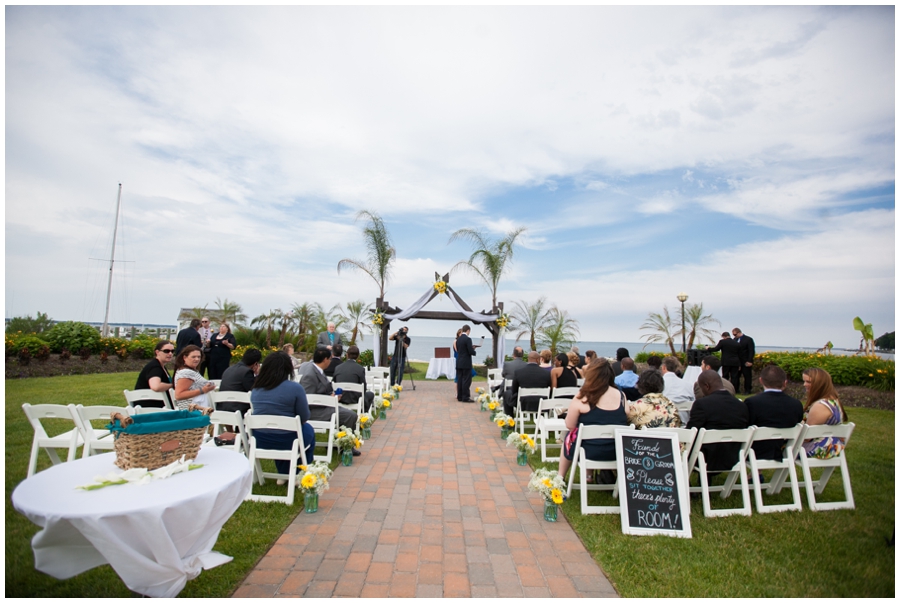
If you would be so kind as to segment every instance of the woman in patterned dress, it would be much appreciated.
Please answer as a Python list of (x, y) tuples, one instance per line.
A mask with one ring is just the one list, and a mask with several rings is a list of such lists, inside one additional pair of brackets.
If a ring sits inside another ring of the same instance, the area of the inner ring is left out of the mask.
[[(804, 422), (808, 425), (837, 425), (848, 421), (847, 416), (835, 390), (830, 374), (822, 368), (809, 368), (803, 371), (803, 385), (807, 392), (807, 399), (804, 411)], [(844, 447), (844, 438), (827, 437), (803, 442), (803, 447), (807, 456), (823, 459), (831, 458), (840, 454)]]
[(202, 377), (198, 371), (202, 360), (202, 350), (194, 345), (189, 345), (180, 351), (175, 361), (175, 373), (174, 377), (175, 387), (175, 400), (182, 403), (179, 407), (183, 407), (192, 402), (204, 407), (210, 407), (208, 398), (206, 394), (215, 389), (215, 385)]
[(634, 424), (636, 428), (673, 427), (681, 427), (682, 423), (679, 413), (675, 405), (662, 394), (665, 384), (661, 372), (654, 369), (647, 369), (642, 372), (636, 384), (636, 388), (642, 397), (635, 401), (626, 403), (626, 413), (629, 424)]

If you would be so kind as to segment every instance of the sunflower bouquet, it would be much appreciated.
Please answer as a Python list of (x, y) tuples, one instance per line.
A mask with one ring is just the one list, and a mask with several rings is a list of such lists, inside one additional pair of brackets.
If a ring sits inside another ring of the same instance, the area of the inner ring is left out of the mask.
[(491, 420), (493, 421), (497, 412), (498, 412), (500, 408), (500, 401), (494, 398), (489, 397), (482, 401), (482, 409), (489, 410), (492, 414)]
[(320, 494), (329, 488), (329, 480), (334, 473), (325, 462), (317, 461), (310, 466), (300, 466), (304, 472), (299, 482), (298, 488), (305, 493)]
[(499, 328), (504, 330), (508, 326), (510, 321), (510, 317), (508, 313), (501, 313), (499, 317), (497, 318), (496, 323)]
[(335, 435), (335, 443), (339, 450), (343, 452), (350, 451), (354, 449), (359, 449), (362, 445), (362, 441), (356, 431), (347, 427), (342, 425), (339, 430)]
[(545, 502), (551, 503), (555, 505), (560, 505), (564, 502), (565, 498), (563, 493), (565, 489), (565, 483), (564, 478), (555, 471), (547, 469), (539, 468), (534, 471), (531, 476), (528, 485), (528, 490), (539, 492), (543, 498)]
[(358, 419), (359, 429), (360, 433), (360, 437), (365, 440), (371, 438), (371, 427), (374, 422), (374, 418), (370, 413), (365, 413), (360, 415)]
[(509, 431), (515, 427), (515, 419), (502, 412), (500, 412), (494, 416), (493, 421), (501, 430), (501, 437), (506, 439), (509, 433)]
[(445, 294), (447, 291), (447, 283), (441, 280), (434, 282), (434, 290), (439, 294)]
[(534, 439), (529, 434), (513, 432), (507, 438), (507, 447), (513, 446), (520, 452), (534, 453), (536, 449), (536, 445)]

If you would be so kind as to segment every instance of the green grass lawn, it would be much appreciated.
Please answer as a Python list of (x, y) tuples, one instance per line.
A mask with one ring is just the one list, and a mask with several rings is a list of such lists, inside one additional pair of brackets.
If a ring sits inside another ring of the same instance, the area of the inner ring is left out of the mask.
[[(13, 380), (6, 380), (6, 560), (6, 596), (11, 597), (124, 597), (137, 596), (126, 588), (110, 566), (97, 567), (63, 582), (35, 570), (30, 541), (39, 528), (13, 509), (10, 498), (15, 486), (25, 479), (33, 432), (21, 408), (22, 403), (40, 404), (45, 403), (96, 405), (124, 405), (122, 390), (133, 388), (138, 373), (122, 373)], [(201, 573), (196, 579), (189, 581), (180, 597), (224, 597), (230, 595), (303, 508), (303, 495), (298, 492), (293, 506), (276, 503), (244, 502), (222, 529), (215, 550), (235, 558), (232, 562)], [(264, 487), (254, 483), (254, 493), (283, 495), (285, 487), (268, 480)], [(45, 421), (51, 436), (72, 428), (72, 422), (57, 421), (58, 425), (52, 426)], [(50, 467), (50, 461), (45, 452), (40, 453), (38, 470)], [(335, 454), (332, 469), (339, 462)], [(377, 421), (373, 429), (377, 433)]]
[[(847, 450), (856, 509), (813, 512), (808, 509), (805, 492), (801, 489), (803, 511), (758, 514), (754, 511), (750, 517), (736, 516), (705, 518), (700, 497), (691, 499), (691, 540), (664, 536), (629, 536), (622, 534), (619, 515), (581, 515), (578, 489), (562, 507), (565, 515), (598, 563), (602, 566), (621, 595), (628, 597), (894, 597), (895, 550), (885, 544), (894, 532), (894, 412), (854, 408), (848, 411), (856, 426)], [(840, 476), (836, 471), (818, 501), (843, 500)], [(740, 493), (737, 489), (729, 499), (711, 498), (713, 508), (740, 507)], [(590, 504), (614, 504), (608, 493), (590, 492)], [(775, 497), (766, 497), (765, 503), (790, 503), (789, 487)], [(556, 468), (555, 464), (541, 465), (539, 453), (531, 456), (531, 466)]]

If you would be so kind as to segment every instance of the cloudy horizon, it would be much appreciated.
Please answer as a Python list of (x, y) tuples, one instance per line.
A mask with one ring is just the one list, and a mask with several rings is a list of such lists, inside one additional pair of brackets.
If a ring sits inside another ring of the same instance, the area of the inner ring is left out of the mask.
[[(117, 184), (124, 184), (111, 321), (173, 324), (181, 307), (214, 306), (217, 298), (238, 301), (250, 317), (298, 303), (374, 302), (378, 287), (362, 273), (335, 270), (339, 259), (365, 257), (357, 211), (380, 213), (391, 232), (398, 257), (386, 296), (393, 305), (408, 306), (471, 250), (463, 242), (447, 243), (456, 228), (480, 228), (497, 237), (518, 226), (528, 228), (497, 297), (507, 303), (544, 296), (579, 321), (581, 341), (639, 341), (647, 313), (676, 308), (680, 290), (720, 320), (723, 330), (739, 326), (761, 345), (857, 347), (853, 316), (872, 323), (877, 336), (895, 329), (894, 7), (6, 7), (6, 317), (44, 312), (59, 320), (102, 321), (109, 257)], [(475, 310), (489, 309), (491, 293), (468, 274), (454, 272), (450, 283)], [(456, 331), (447, 323), (418, 321), (424, 336)]]

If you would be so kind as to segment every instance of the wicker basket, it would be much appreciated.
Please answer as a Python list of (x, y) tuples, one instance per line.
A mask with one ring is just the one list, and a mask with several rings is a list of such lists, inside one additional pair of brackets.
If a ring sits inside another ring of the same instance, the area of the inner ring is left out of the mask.
[[(155, 433), (135, 434), (119, 431), (116, 435), (115, 445), (116, 459), (115, 465), (121, 469), (144, 468), (152, 470), (165, 466), (181, 458), (182, 454), (187, 459), (195, 459), (208, 429), (208, 420), (206, 425), (188, 429), (177, 429)], [(126, 428), (135, 422), (132, 417), (117, 412), (111, 414), (111, 423)], [(157, 415), (154, 419), (159, 420), (164, 415), (172, 415), (173, 420), (183, 419), (188, 415), (183, 411), (171, 411), (167, 413), (154, 413), (150, 415), (137, 415), (142, 418)], [(187, 411), (200, 411), (203, 416), (208, 416), (213, 409), (191, 405)]]

